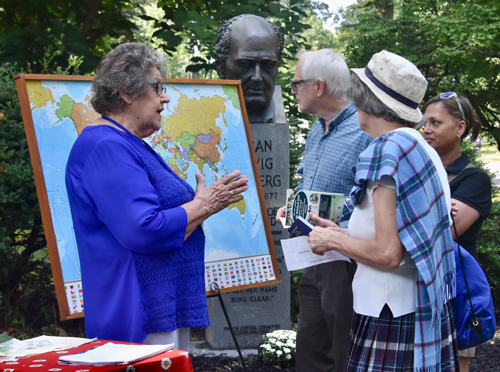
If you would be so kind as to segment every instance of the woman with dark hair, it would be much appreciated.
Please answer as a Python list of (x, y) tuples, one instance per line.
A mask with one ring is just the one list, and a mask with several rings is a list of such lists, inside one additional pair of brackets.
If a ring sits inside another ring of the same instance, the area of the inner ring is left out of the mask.
[(242, 198), (239, 194), (247, 189), (248, 179), (235, 170), (207, 188), (203, 175), (197, 174), (196, 192), (170, 169), (164, 161), (142, 140), (161, 128), (161, 112), (169, 99), (162, 84), (162, 75), (166, 60), (161, 54), (140, 43), (126, 43), (118, 46), (102, 58), (92, 85), (93, 94), (92, 105), (102, 116), (84, 129), (73, 146), (67, 163), (66, 182), (79, 254), (85, 302), (86, 337), (151, 344), (175, 343), (176, 348), (189, 350), (189, 327), (209, 327), (204, 278), (204, 236), (201, 225), (204, 220)]
[[(482, 169), (474, 167), (470, 162), (466, 154), (461, 154), (461, 142), (466, 139), (473, 143), (479, 135), (481, 124), (478, 117), (469, 101), (464, 95), (453, 92), (446, 92), (431, 98), (424, 106), (426, 117), (426, 125), (424, 131), (424, 138), (438, 153), (447, 172), (452, 197), (453, 213), (460, 244), (477, 260), (477, 248), (476, 244), (481, 226), (488, 215), (492, 205), (491, 196), (491, 182), (489, 177)], [(460, 351), (460, 371), (467, 372), (469, 359), (475, 355), (475, 348)], [(452, 227), (452, 234), (456, 241), (455, 232)]]
[(427, 81), (411, 62), (390, 52), (383, 51), (374, 55), (366, 68), (353, 69), (351, 98), (358, 110), (360, 128), (370, 134), (374, 140), (359, 157), (356, 173), (356, 186), (351, 193), (351, 200), (355, 206), (346, 232), (329, 221), (313, 216), (317, 225), (308, 236), (312, 251), (319, 254), (333, 249), (357, 261), (358, 266), (353, 283), (354, 309), (351, 338), (351, 348), (347, 371), (406, 371), (457, 371), (458, 353), (451, 301), (454, 295), (455, 266), (449, 216), (451, 209), (450, 194), (445, 171), (438, 155), (414, 128), (423, 117), (418, 107), (427, 89)]
[[(472, 166), (466, 154), (462, 154), (460, 146), (462, 141), (467, 139), (473, 144), (479, 134), (481, 124), (478, 117), (469, 101), (465, 96), (452, 92), (447, 92), (431, 98), (424, 106), (426, 117), (426, 125), (424, 131), (424, 138), (438, 153), (448, 174), (453, 204), (456, 210), (454, 217), (461, 244), (477, 261), (477, 248), (476, 243), (481, 225), (488, 215), (491, 208), (491, 182), (489, 177), (482, 169)], [(455, 234), (452, 228), (452, 234), (455, 239)]]

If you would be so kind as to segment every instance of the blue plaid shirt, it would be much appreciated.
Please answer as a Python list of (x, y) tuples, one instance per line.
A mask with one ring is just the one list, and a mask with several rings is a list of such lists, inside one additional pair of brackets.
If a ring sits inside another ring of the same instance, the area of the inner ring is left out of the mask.
[(305, 154), (298, 168), (297, 174), (303, 178), (296, 189), (337, 193), (341, 193), (348, 196), (353, 186), (357, 162), (359, 154), (372, 142), (372, 137), (359, 128), (358, 114), (354, 105), (350, 102), (329, 125), (328, 133), (324, 134), (325, 121), (320, 118), (314, 124), (309, 134), (305, 148)]

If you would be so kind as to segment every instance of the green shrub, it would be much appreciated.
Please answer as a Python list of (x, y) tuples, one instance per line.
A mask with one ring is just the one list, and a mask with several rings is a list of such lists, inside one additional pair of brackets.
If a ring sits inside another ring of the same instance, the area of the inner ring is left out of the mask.
[[(485, 273), (491, 288), (493, 300), (495, 307), (496, 316), (500, 321), (500, 224), (500, 202), (493, 202), (491, 210), (488, 217), (484, 222), (481, 228), (477, 244), (478, 252), (478, 260)], [(472, 144), (464, 140), (461, 150), (466, 153), (471, 161), (476, 167), (480, 167), (488, 173), (492, 180), (494, 176), (490, 171), (485, 168), (485, 164), (480, 159)], [(492, 181), (492, 196), (498, 195), (498, 189), (494, 186)]]
[(32, 170), (19, 104), (15, 83), (13, 76), (21, 71), (11, 66), (0, 66), (0, 272), (0, 331), (6, 331), (16, 338), (24, 338), (42, 334), (42, 327), (56, 327), (58, 315), (52, 276), (41, 219)]
[(488, 218), (483, 224), (480, 233), (478, 241), (478, 256), (479, 262), (485, 273), (491, 288), (495, 311), (497, 319), (500, 320), (500, 202), (494, 202)]

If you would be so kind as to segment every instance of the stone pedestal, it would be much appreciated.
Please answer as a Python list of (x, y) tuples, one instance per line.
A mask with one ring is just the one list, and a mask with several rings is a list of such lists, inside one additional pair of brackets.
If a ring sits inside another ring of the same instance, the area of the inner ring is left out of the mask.
[[(286, 196), (286, 190), (289, 186), (289, 124), (275, 123), (251, 123), (252, 138), (257, 159), (267, 212), (271, 227), (272, 235), (280, 272), (282, 284), (265, 286), (227, 293), (222, 295), (232, 325), (241, 348), (257, 348), (263, 334), (279, 329), (290, 329), (290, 275), (286, 268), (285, 262), (280, 243), (280, 239), (289, 237), (288, 233), (276, 219), (277, 210), (285, 204)], [(214, 349), (231, 349), (236, 348), (218, 298), (212, 297), (207, 300), (211, 325), (205, 332), (205, 338), (210, 347)]]

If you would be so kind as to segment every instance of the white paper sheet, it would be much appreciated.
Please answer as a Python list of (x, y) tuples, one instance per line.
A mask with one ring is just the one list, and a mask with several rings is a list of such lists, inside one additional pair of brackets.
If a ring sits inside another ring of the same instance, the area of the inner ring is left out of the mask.
[(145, 359), (174, 348), (174, 344), (160, 345), (138, 345), (116, 344), (109, 342), (103, 345), (82, 353), (72, 355), (68, 355), (59, 357), (59, 363), (78, 365), (93, 365), (97, 364), (101, 365), (120, 364), (128, 364)]
[(0, 362), (5, 361), (9, 361), (17, 358), (35, 355), (58, 350), (62, 350), (79, 346), (97, 339), (93, 339), (70, 337), (46, 336), (45, 335), (34, 338), (21, 341), (14, 338), (5, 342), (0, 345), (9, 350), (3, 354), (4, 356), (0, 357)]
[(308, 242), (308, 236), (298, 236), (300, 237), (281, 240), (282, 248), (285, 258), (285, 260), (288, 271), (293, 271), (332, 261), (342, 260), (350, 262), (349, 258), (335, 251), (328, 251), (322, 256), (313, 253)]

